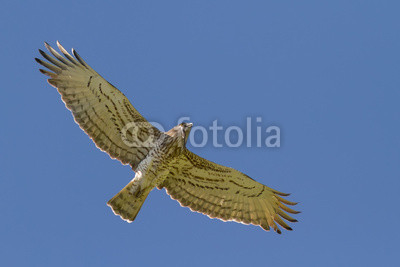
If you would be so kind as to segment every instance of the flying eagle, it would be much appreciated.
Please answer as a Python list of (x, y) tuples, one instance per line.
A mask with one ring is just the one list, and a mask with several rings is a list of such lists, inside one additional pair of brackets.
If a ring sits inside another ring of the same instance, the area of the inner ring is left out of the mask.
[(91, 138), (98, 148), (124, 164), (129, 164), (135, 173), (135, 178), (107, 203), (116, 215), (129, 222), (134, 221), (149, 192), (156, 187), (160, 189), (165, 188), (167, 193), (182, 205), (192, 210), (218, 219), (256, 225), (267, 231), (271, 228), (280, 234), (277, 224), (288, 230), (293, 230), (285, 221), (296, 222), (288, 213), (295, 214), (299, 212), (286, 206), (298, 204), (282, 198), (289, 195), (275, 190), (257, 182), (248, 176), (234, 169), (211, 162), (191, 152), (185, 147), (192, 125), (191, 123), (181, 123), (167, 132), (162, 132), (153, 126), (135, 109), (124, 95), (95, 71), (72, 48), (72, 57), (57, 41), (57, 45), (63, 56), (45, 42), (46, 47), (53, 57), (39, 49), (40, 54), (48, 61), (35, 58), (37, 62), (49, 70), (39, 69), (42, 73), (50, 77), (47, 81), (58, 90), (65, 105), (71, 112), (77, 124)]

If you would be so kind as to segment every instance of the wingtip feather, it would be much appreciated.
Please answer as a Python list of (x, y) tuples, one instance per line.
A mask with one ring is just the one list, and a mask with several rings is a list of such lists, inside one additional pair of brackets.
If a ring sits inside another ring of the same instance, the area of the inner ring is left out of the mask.
[(77, 52), (76, 50), (72, 48), (72, 52), (75, 57), (81, 64), (87, 68), (88, 68), (88, 65), (86, 63)]
[(56, 77), (56, 74), (45, 70), (43, 69), (39, 69), (39, 71), (43, 74), (52, 78)]

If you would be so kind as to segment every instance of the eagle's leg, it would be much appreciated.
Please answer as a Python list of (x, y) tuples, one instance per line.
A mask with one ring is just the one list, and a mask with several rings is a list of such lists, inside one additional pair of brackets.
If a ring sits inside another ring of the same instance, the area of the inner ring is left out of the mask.
[(135, 176), (133, 180), (129, 183), (117, 194), (110, 200), (108, 201), (107, 205), (110, 206), (114, 213), (114, 214), (119, 215), (123, 219), (129, 222), (134, 221), (144, 202), (152, 188), (148, 186), (143, 188), (142, 184), (144, 178), (139, 170)]

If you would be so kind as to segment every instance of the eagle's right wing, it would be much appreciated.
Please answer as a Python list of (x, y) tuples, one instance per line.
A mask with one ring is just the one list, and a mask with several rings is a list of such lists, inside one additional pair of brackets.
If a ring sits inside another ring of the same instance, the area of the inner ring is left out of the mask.
[(40, 50), (41, 55), (51, 63), (35, 58), (38, 63), (51, 71), (40, 69), (42, 73), (51, 77), (47, 80), (51, 85), (57, 88), (66, 106), (72, 113), (75, 120), (94, 142), (98, 148), (107, 153), (113, 158), (120, 160), (124, 164), (130, 164), (135, 169), (140, 161), (146, 156), (152, 145), (154, 145), (153, 140), (157, 140), (163, 133), (153, 126), (135, 109), (124, 95), (116, 88), (103, 78), (95, 71), (72, 49), (73, 57), (57, 42), (58, 47), (65, 57), (62, 56), (45, 42), (45, 46), (54, 57), (51, 56)]
[(193, 211), (199, 212), (209, 216), (211, 218), (217, 218), (226, 221), (233, 221), (261, 226), (265, 230), (274, 229), (277, 233), (281, 233), (276, 223), (288, 230), (292, 230), (284, 221), (296, 222), (296, 220), (284, 212), (295, 213), (299, 213), (285, 205), (296, 205), (298, 203), (288, 201), (280, 196), (289, 196), (257, 182), (246, 175), (234, 169), (220, 165), (207, 160), (187, 150), (184, 151), (176, 161), (172, 163), (169, 176), (158, 188), (165, 188), (169, 195), (183, 206), (188, 207)]

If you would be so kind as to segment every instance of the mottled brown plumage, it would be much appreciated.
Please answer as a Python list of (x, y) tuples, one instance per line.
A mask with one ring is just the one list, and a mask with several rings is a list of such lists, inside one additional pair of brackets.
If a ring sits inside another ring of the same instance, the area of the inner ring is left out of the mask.
[(261, 226), (265, 230), (273, 229), (280, 234), (279, 225), (288, 230), (292, 230), (285, 221), (294, 222), (297, 221), (286, 213), (299, 213), (286, 206), (296, 204), (281, 197), (289, 195), (277, 191), (255, 181), (246, 175), (234, 169), (217, 164), (202, 158), (187, 150), (186, 143), (192, 124), (183, 123), (164, 133), (153, 126), (133, 107), (125, 96), (96, 72), (72, 49), (73, 57), (57, 42), (58, 46), (64, 57), (46, 43), (44, 44), (53, 57), (40, 50), (40, 54), (48, 61), (36, 59), (38, 63), (51, 71), (40, 69), (40, 71), (51, 78), (47, 80), (51, 85), (57, 88), (66, 106), (72, 113), (75, 120), (101, 150), (109, 154), (111, 158), (118, 159), (124, 164), (129, 164), (136, 173), (135, 178), (123, 189), (108, 202), (114, 213), (130, 223), (135, 219), (148, 194), (154, 187), (165, 188), (168, 194), (182, 205), (194, 211), (206, 214), (211, 218), (216, 218), (226, 221), (233, 221)]

